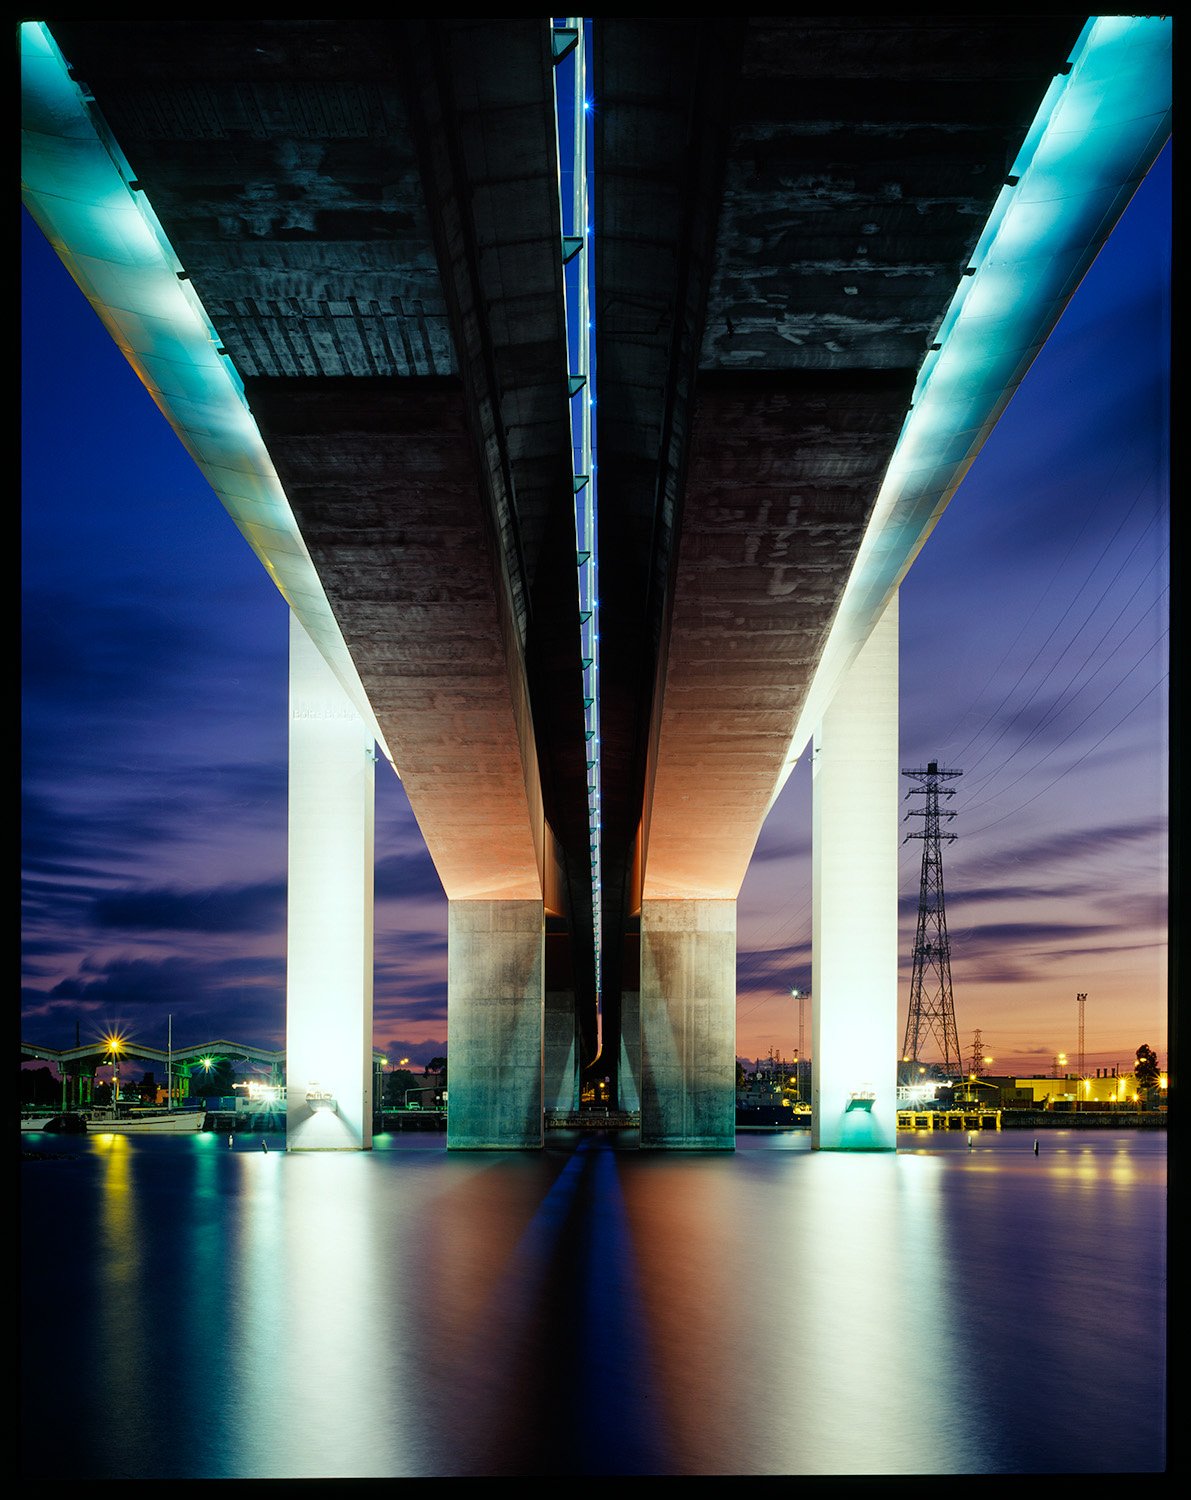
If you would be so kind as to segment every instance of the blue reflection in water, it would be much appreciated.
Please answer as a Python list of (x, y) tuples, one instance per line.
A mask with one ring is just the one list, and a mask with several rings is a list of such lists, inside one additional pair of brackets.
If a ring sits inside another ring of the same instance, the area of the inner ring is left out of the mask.
[[(26, 1476), (169, 1478), (561, 1474), (850, 1474), (1158, 1471), (1164, 1466), (1165, 1138), (1161, 1133), (1046, 1132), (1036, 1158), (1027, 1133), (907, 1139), (898, 1155), (811, 1154), (805, 1134), (742, 1137), (734, 1157), (637, 1153), (632, 1138), (552, 1134), (542, 1154), (445, 1154), (440, 1136), (382, 1137), (372, 1154), (286, 1156), (283, 1139), (178, 1138), (42, 1137), (22, 1168), (23, 1469)], [(1133, 1336), (1141, 1308), (1150, 1328), (1146, 1340)]]

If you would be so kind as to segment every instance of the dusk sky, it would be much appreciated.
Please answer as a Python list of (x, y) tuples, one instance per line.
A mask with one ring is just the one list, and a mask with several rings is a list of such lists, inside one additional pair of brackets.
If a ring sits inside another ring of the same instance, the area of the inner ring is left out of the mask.
[[(1086, 1066), (1128, 1065), (1143, 1041), (1166, 1055), (1166, 874), (1170, 181), (1168, 145), (901, 587), (901, 765), (961, 768), (945, 866), (956, 1020), (965, 1053), (978, 1027), (995, 1072), (1048, 1070), (1057, 1051), (1077, 1057), (1077, 992), (1086, 992)], [(288, 607), (32, 221), (23, 217), (23, 1040), (63, 1047), (115, 1027), (162, 1047), (171, 1014), (175, 1046), (225, 1037), (275, 1048), (284, 1044)], [(375, 1044), (421, 1064), (446, 1048), (446, 900), (399, 783), (381, 761), (377, 778)], [(799, 1018), (790, 987), (810, 988), (810, 757), (797, 767), (764, 828), (739, 900), (738, 1055), (795, 1054)], [(899, 1044), (907, 1006), (922, 842), (902, 845)]]

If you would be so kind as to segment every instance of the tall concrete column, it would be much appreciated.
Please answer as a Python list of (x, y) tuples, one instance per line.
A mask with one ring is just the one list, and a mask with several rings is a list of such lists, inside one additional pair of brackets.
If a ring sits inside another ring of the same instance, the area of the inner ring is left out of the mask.
[[(628, 918), (622, 944), (621, 975), (621, 1032), (618, 1061), (618, 1106), (623, 1112), (640, 1113), (642, 1096), (641, 1037), (641, 952), (640, 921), (638, 916)], [(641, 893), (639, 883), (630, 904), (640, 907)]]
[(374, 862), (374, 743), (350, 700), (297, 619), (291, 613), (290, 652), (288, 924), (287, 953), (287, 1150), (369, 1149), (372, 1143), (373, 880)]
[(898, 601), (896, 593), (829, 705), (815, 739), (813, 765), (812, 1147), (821, 1149), (896, 1150), (898, 926), (897, 907), (899, 804), (898, 729)]
[(543, 1094), (544, 1106), (547, 1111), (563, 1114), (571, 1113), (578, 1108), (579, 1081), (578, 1074), (579, 1043), (574, 993), (571, 989), (547, 989), (544, 998), (544, 1073)]
[(541, 900), (453, 900), (449, 902), (448, 971), (448, 1016), (449, 1062), (447, 1125), (447, 1149), (508, 1149), (541, 1148), (543, 1137), (544, 962), (544, 906)]
[(619, 1056), (619, 1108), (630, 1113), (641, 1109), (641, 1039), (640, 990), (625, 988), (621, 994), (622, 1031)]
[(646, 1148), (734, 1150), (735, 1144), (735, 1037), (736, 901), (720, 899), (644, 899), (641, 911), (640, 1031), (641, 1147)]
[(572, 1113), (579, 1108), (579, 1067), (580, 1045), (574, 986), (572, 947), (565, 921), (551, 910), (564, 900), (560, 888), (550, 891), (546, 903), (544, 957), (543, 1103), (546, 1116)]

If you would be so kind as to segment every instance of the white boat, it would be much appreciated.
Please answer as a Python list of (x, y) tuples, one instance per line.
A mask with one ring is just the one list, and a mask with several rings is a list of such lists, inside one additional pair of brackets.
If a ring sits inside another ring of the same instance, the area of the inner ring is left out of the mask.
[(21, 1132), (43, 1132), (57, 1134), (79, 1134), (86, 1131), (82, 1116), (75, 1112), (43, 1113), (22, 1112), (21, 1121)]
[(88, 1119), (88, 1132), (92, 1134), (113, 1133), (194, 1133), (201, 1130), (205, 1119), (205, 1112), (201, 1110), (173, 1110), (145, 1111), (117, 1117), (105, 1110), (92, 1110)]

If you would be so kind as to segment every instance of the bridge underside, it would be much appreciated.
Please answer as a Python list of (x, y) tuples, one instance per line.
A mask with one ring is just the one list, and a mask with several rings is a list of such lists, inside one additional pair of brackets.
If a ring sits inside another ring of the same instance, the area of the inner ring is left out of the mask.
[[(1066, 71), (1085, 18), (1053, 17), (601, 18), (594, 24), (594, 316), (598, 381), (603, 1047), (599, 1049), (568, 377), (550, 28), (538, 20), (52, 22), (51, 33), (111, 132), (237, 374), (311, 561), (309, 595), (326, 600), (451, 902), (451, 1098), (458, 1146), (540, 1141), (543, 1049), (549, 1054), (545, 1103), (564, 1102), (576, 1061), (641, 1113), (653, 1145), (730, 1146), (736, 898), (766, 813), (808, 736), (807, 710), (922, 373), (1048, 86)], [(840, 681), (871, 631), (896, 631), (896, 588), (947, 495), (906, 532), (853, 633)], [(487, 1130), (498, 1053), (509, 1125)], [(1070, 259), (1075, 280), (1112, 225), (1108, 217)], [(954, 465), (955, 484), (1000, 408), (995, 404)], [(236, 516), (268, 567), (275, 540)], [(300, 620), (311, 600), (290, 584), (282, 588)], [(1040, 345), (1062, 302), (1024, 336)], [(59, 232), (45, 197), (34, 205), (52, 238)]]

